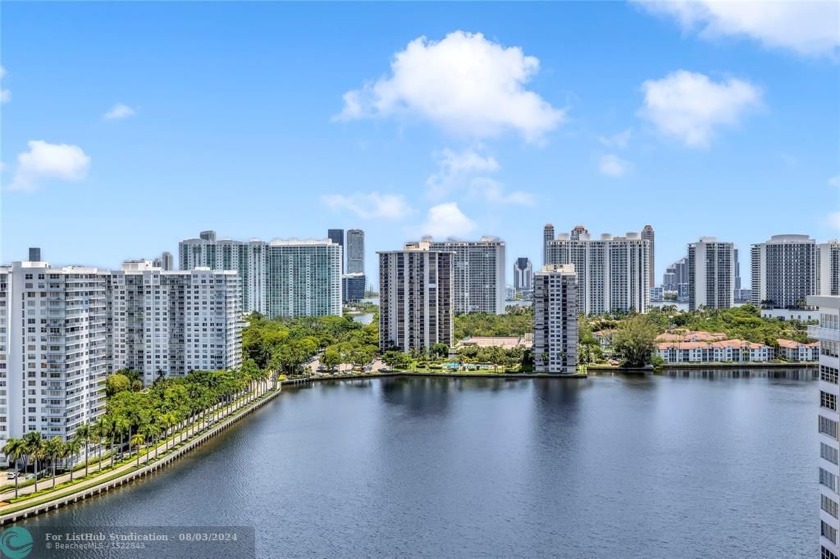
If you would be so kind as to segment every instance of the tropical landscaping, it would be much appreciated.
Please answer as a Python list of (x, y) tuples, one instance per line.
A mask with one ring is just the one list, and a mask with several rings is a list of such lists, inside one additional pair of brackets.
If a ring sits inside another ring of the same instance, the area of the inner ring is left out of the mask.
[[(6, 500), (13, 503), (42, 493), (45, 488), (43, 480), (39, 488), (39, 479), (49, 478), (45, 489), (55, 489), (59, 474), (69, 473), (69, 479), (59, 484), (61, 488), (113, 469), (135, 458), (139, 468), (143, 449), (148, 463), (153, 448), (156, 457), (162, 444), (164, 452), (188, 439), (237, 407), (257, 397), (268, 389), (269, 377), (267, 371), (254, 366), (253, 362), (247, 362), (238, 371), (193, 371), (182, 377), (159, 379), (144, 389), (136, 371), (119, 371), (109, 376), (106, 382), (106, 412), (91, 423), (78, 426), (71, 440), (63, 441), (60, 437), (44, 438), (40, 432), (30, 431), (20, 438), (8, 438), (2, 452), (11, 460), (14, 473), (14, 497)], [(19, 495), (20, 488), (34, 486), (25, 496)]]

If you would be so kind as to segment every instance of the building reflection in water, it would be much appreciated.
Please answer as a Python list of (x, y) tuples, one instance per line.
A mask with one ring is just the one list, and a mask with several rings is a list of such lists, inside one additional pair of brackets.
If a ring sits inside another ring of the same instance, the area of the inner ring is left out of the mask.
[(773, 368), (761, 369), (757, 368), (735, 369), (666, 369), (660, 374), (665, 377), (676, 378), (717, 380), (722, 379), (740, 379), (761, 378), (787, 380), (813, 380), (818, 378), (818, 368)]

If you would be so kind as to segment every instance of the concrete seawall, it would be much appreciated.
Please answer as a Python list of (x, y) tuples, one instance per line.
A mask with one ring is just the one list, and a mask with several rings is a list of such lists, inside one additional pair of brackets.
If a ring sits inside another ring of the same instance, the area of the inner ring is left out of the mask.
[(267, 392), (259, 401), (247, 405), (246, 409), (238, 411), (235, 415), (223, 420), (215, 427), (188, 442), (183, 446), (160, 459), (152, 463), (119, 477), (83, 490), (14, 512), (0, 515), (0, 525), (12, 523), (92, 497), (111, 490), (154, 472), (170, 464), (184, 455), (225, 430), (271, 401), (281, 393), (281, 388)]

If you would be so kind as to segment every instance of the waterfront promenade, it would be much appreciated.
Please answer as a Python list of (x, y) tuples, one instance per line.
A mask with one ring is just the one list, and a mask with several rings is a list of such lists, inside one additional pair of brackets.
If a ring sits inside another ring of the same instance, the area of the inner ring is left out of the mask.
[[(82, 480), (83, 467), (74, 476), (74, 484), (61, 488), (61, 484), (70, 480), (70, 473), (56, 477), (56, 490), (44, 490), (52, 487), (52, 478), (45, 478), (39, 484), (39, 495), (12, 504), (5, 501), (14, 498), (14, 489), (0, 494), (4, 504), (0, 505), (0, 525), (10, 523), (60, 507), (114, 489), (139, 477), (143, 477), (171, 463), (233, 425), (241, 419), (260, 408), (281, 393), (281, 387), (269, 388), (252, 398), (245, 398), (232, 404), (232, 408), (212, 425), (199, 428), (191, 425), (169, 437), (155, 447), (149, 446), (144, 456), (139, 459), (140, 467), (136, 455), (132, 455), (128, 460), (112, 469), (110, 467), (110, 458), (103, 458), (103, 471), (97, 475), (98, 468)], [(19, 488), (20, 497), (34, 493), (34, 485)], [(194, 429), (187, 437), (186, 432)]]

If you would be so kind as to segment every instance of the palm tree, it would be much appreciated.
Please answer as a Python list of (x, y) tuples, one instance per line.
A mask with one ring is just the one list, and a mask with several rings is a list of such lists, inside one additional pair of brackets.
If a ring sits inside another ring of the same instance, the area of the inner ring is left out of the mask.
[(173, 428), (178, 421), (177, 415), (172, 412), (166, 412), (160, 417), (159, 421), (163, 429), (166, 446), (165, 447), (165, 452), (169, 447), (169, 439), (168, 441), (169, 430)]
[(139, 468), (140, 462), (140, 451), (139, 449), (140, 445), (144, 443), (145, 437), (139, 433), (135, 433), (134, 435), (130, 437), (129, 442), (129, 454), (133, 445), (137, 448), (137, 465)]
[(107, 416), (101, 416), (94, 422), (92, 433), (92, 437), (98, 441), (98, 470), (101, 471), (102, 467), (102, 447), (104, 442), (108, 437), (110, 433), (110, 425)]
[(85, 476), (89, 474), (88, 467), (88, 456), (89, 444), (92, 433), (92, 428), (88, 423), (80, 425), (76, 430), (74, 438), (81, 444), (84, 444), (85, 452)]
[(26, 444), (24, 440), (19, 438), (9, 438), (3, 448), (2, 451), (7, 457), (13, 460), (16, 474), (15, 477), (15, 498), (18, 498), (18, 491), (19, 475), (18, 462), (21, 457), (25, 456), (26, 452)]
[(42, 437), (41, 433), (36, 431), (30, 431), (23, 436), (26, 443), (26, 451), (30, 458), (30, 462), (34, 462), (35, 470), (35, 476), (34, 489), (37, 494), (38, 487), (39, 461), (44, 457), (45, 441)]
[(52, 488), (55, 489), (56, 481), (56, 466), (57, 458), (64, 453), (64, 443), (60, 437), (55, 436), (45, 441), (44, 448), (44, 455), (50, 459), (50, 463), (52, 470)]
[[(82, 446), (82, 442), (78, 434), (72, 438), (72, 439), (64, 444), (64, 452), (62, 458), (67, 459), (72, 458), (78, 454)], [(73, 483), (74, 473), (74, 463), (69, 464), (70, 476), (70, 482)]]
[[(154, 443), (155, 449), (155, 460), (157, 457), (157, 450), (156, 437), (160, 432), (160, 428), (156, 424), (152, 423), (147, 423), (140, 428), (140, 433), (145, 440), (151, 439)], [(147, 444), (146, 449), (146, 462), (148, 465), (149, 459), (149, 450)], [(139, 448), (138, 450), (138, 466), (139, 464)]]
[[(120, 437), (120, 449), (122, 449), (123, 440), (123, 435), (127, 433), (130, 437), (131, 429), (131, 423), (126, 417), (119, 417), (113, 419), (112, 446), (112, 459), (111, 464), (113, 468), (114, 463), (113, 442), (118, 433)], [(129, 440), (129, 450), (131, 444)]]

